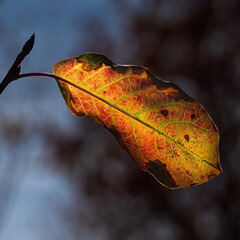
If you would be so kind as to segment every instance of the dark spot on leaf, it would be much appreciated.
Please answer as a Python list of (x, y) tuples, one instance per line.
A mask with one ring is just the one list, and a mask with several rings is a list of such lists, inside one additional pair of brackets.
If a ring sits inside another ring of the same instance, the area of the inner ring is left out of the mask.
[[(66, 103), (68, 104), (69, 98), (69, 92), (67, 88), (66, 84), (61, 83), (57, 82), (58, 85), (60, 89), (62, 95)], [(72, 100), (75, 102), (73, 98)]]
[(196, 184), (197, 183), (194, 183), (190, 184), (190, 186), (195, 186)]
[(154, 75), (148, 70), (146, 69), (148, 76), (153, 84), (155, 84), (158, 90), (164, 90), (170, 88), (171, 88), (178, 91), (171, 92), (167, 95), (177, 101), (182, 99), (187, 102), (192, 102), (195, 100), (192, 97), (188, 96), (185, 92), (181, 90), (182, 89), (175, 84), (167, 81), (164, 81), (158, 78)]
[(146, 166), (148, 170), (159, 182), (165, 186), (169, 187), (170, 188), (175, 188), (177, 187), (176, 183), (166, 168), (166, 164), (163, 163), (159, 160), (157, 159), (153, 161), (148, 161), (150, 162), (146, 164)]
[(131, 66), (132, 70), (134, 74), (139, 75), (143, 72), (143, 68), (139, 66)]
[(164, 109), (165, 110), (161, 110), (161, 114), (165, 117), (167, 117), (168, 113), (168, 111)]
[(140, 96), (137, 96), (137, 101), (138, 101), (142, 98)]
[(125, 74), (126, 72), (129, 68), (129, 66), (117, 65), (114, 67), (112, 67), (112, 71), (113, 70), (118, 73)]
[(217, 175), (213, 174), (211, 175), (206, 176), (209, 178), (207, 179), (211, 179), (215, 177)]
[(191, 119), (194, 119), (196, 117), (195, 114), (191, 114)]
[(185, 140), (188, 141), (189, 141), (190, 137), (189, 139), (189, 135), (184, 135)]
[(106, 91), (103, 91), (103, 94), (106, 94)]
[(213, 123), (212, 123), (214, 131), (218, 132), (216, 131), (218, 131), (215, 124)]
[(83, 69), (87, 71), (95, 70), (99, 68), (100, 68), (103, 63), (106, 65), (111, 66), (115, 66), (115, 64), (109, 59), (103, 55), (94, 53), (85, 53), (75, 59), (78, 61), (76, 62), (83, 63)]
[(217, 165), (216, 165), (218, 170), (222, 173), (222, 171), (223, 171), (221, 166), (219, 162), (218, 161)]

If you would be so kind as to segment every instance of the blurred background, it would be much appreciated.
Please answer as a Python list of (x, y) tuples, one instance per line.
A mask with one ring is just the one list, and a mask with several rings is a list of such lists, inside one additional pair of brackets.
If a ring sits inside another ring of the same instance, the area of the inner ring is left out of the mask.
[(52, 72), (52, 67), (57, 61), (87, 52), (103, 53), (115, 63), (141, 65), (147, 67), (157, 76), (176, 83), (191, 96), (197, 99), (209, 112), (219, 129), (221, 138), (220, 145), (221, 163), (224, 173), (205, 184), (187, 189), (171, 190), (164, 188), (150, 175), (140, 170), (107, 130), (85, 117), (77, 118), (69, 112), (54, 80), (45, 78), (22, 79), (9, 85), (0, 97), (0, 240), (38, 240), (42, 239), (61, 240), (85, 239), (90, 240), (165, 240), (240, 239), (240, 51), (240, 0), (171, 0), (120, 0), (81, 0), (77, 1), (65, 0), (0, 0), (0, 80), (4, 77), (25, 41), (35, 32), (36, 40), (34, 48), (22, 65), (22, 72), (30, 72), (39, 71)]

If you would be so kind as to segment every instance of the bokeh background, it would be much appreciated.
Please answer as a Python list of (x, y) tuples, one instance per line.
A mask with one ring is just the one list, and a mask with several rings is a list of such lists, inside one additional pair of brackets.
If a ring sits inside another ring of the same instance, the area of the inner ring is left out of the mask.
[(72, 115), (66, 106), (54, 80), (45, 78), (22, 79), (11, 84), (0, 97), (0, 240), (38, 240), (42, 239), (63, 240), (85, 239), (90, 240), (166, 240), (240, 239), (240, 60), (240, 1), (236, 0), (128, 0), (74, 0), (0, 0), (0, 79), (3, 78), (26, 40), (35, 32), (36, 38), (34, 49), (22, 64), (22, 72), (42, 71), (51, 72), (54, 64), (59, 60), (79, 55), (85, 52), (95, 52), (104, 54), (116, 63), (141, 65), (147, 67), (157, 76), (176, 83), (190, 95), (197, 99), (209, 112), (219, 129), (221, 137), (220, 145), (221, 163), (224, 173), (205, 184), (187, 189), (175, 190), (166, 189), (155, 181), (153, 177), (139, 169), (108, 131), (87, 118), (78, 118)]

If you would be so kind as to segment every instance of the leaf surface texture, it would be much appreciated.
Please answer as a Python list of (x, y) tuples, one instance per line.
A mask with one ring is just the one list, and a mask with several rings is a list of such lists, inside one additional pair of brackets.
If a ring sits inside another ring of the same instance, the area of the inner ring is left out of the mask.
[(170, 82), (163, 81), (154, 76), (150, 71), (143, 67), (119, 65), (115, 64), (103, 55), (92, 53), (86, 53), (78, 57), (63, 60), (55, 64), (53, 70), (54, 74), (67, 80), (78, 86), (81, 89), (57, 80), (59, 87), (69, 109), (77, 116), (88, 116), (101, 125), (109, 129), (141, 169), (151, 173), (160, 183), (169, 188), (180, 188), (203, 183), (223, 172), (219, 163), (219, 153), (218, 149), (219, 135), (217, 128), (206, 110), (195, 100), (182, 91), (178, 86)]

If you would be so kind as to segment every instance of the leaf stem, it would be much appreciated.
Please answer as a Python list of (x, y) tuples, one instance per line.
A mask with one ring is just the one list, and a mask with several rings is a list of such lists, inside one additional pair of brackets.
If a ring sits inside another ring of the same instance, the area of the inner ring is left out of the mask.
[(24, 73), (17, 76), (16, 76), (14, 80), (21, 79), (19, 78), (34, 77), (46, 77), (53, 78), (59, 81), (61, 81), (74, 87), (79, 89), (80, 90), (93, 96), (96, 97), (94, 94), (87, 90), (67, 80), (61, 77), (50, 73), (38, 72), (32, 72), (30, 73)]
[[(93, 93), (83, 88), (78, 85), (71, 82), (63, 78), (56, 75), (49, 73), (37, 72), (33, 72), (31, 73), (24, 73), (17, 76), (16, 76), (14, 80), (21, 79), (19, 78), (34, 77), (46, 77), (53, 78), (59, 81), (63, 82), (72, 86), (84, 92), (101, 101), (107, 104), (108, 105), (112, 106), (113, 108), (117, 108), (114, 106), (104, 99), (103, 99), (100, 97), (99, 97)], [(119, 110), (118, 107), (117, 109)], [(0, 86), (1, 88), (1, 84)], [(122, 111), (121, 109), (120, 111)]]

